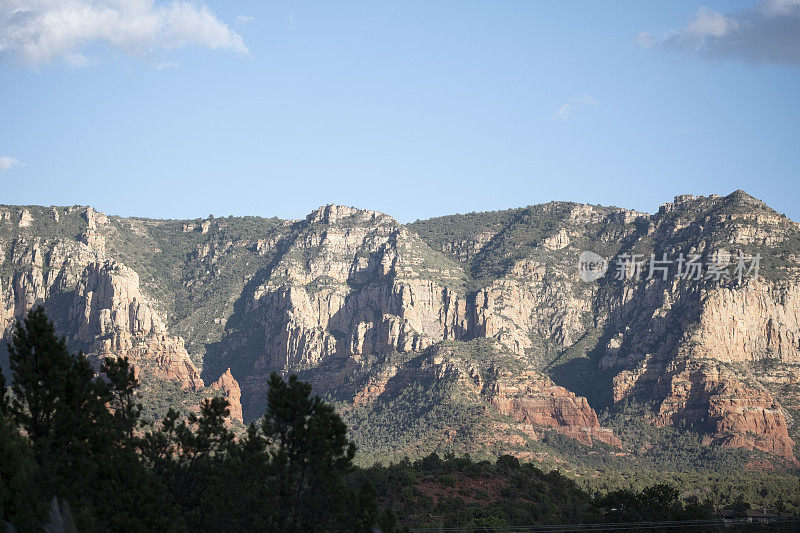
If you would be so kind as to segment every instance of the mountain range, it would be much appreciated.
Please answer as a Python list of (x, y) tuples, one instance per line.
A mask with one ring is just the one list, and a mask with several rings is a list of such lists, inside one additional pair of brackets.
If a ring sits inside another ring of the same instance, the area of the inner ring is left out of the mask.
[[(679, 196), (652, 214), (614, 207), (558, 202), (501, 211), (452, 215), (403, 224), (380, 212), (335, 205), (322, 206), (301, 220), (243, 217), (160, 220), (106, 215), (89, 207), (0, 206), (0, 330), (4, 344), (10, 340), (15, 322), (35, 305), (42, 305), (71, 349), (85, 351), (94, 362), (109, 356), (128, 356), (137, 368), (146, 417), (156, 421), (172, 406), (193, 411), (204, 396), (224, 395), (231, 403), (231, 424), (238, 428), (264, 414), (269, 373), (298, 374), (344, 415), (363, 461), (440, 452), (513, 455), (554, 461), (647, 462), (675, 456), (676, 442), (682, 442), (681, 460), (711, 461), (744, 460), (796, 467), (795, 445), (800, 431), (800, 225), (740, 190), (725, 196)], [(8, 376), (8, 356), (0, 346), (2, 368)]]

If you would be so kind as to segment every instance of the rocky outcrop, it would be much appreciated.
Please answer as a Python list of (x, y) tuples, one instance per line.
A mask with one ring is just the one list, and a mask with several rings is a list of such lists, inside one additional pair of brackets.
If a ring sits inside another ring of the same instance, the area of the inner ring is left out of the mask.
[(135, 338), (153, 335), (164, 335), (166, 330), (163, 320), (153, 310), (141, 293), (139, 286), (139, 277), (132, 269), (112, 261), (93, 263), (87, 266), (75, 291), (75, 298), (71, 318), (75, 324), (76, 331), (72, 340), (86, 344), (91, 344), (100, 338), (102, 351), (126, 350), (132, 347)]
[(747, 384), (719, 365), (711, 362), (682, 361), (672, 365), (669, 370), (669, 388), (666, 399), (662, 402), (656, 420), (657, 425), (675, 425), (679, 427), (698, 427), (705, 430), (711, 439), (729, 447), (741, 447), (754, 448), (773, 454), (793, 459), (794, 441), (789, 437), (785, 415), (779, 404), (762, 388), (754, 384)]
[(241, 390), (239, 384), (234, 378), (229, 368), (220, 377), (218, 380), (210, 385), (211, 390), (220, 392), (229, 403), (230, 417), (235, 420), (241, 423), (243, 422), (241, 399)]
[[(391, 402), (406, 391), (421, 387), (435, 390), (449, 384), (449, 399), (460, 404), (482, 406), (486, 411), (485, 417), (491, 418), (491, 413), (509, 418), (514, 428), (524, 433), (529, 439), (540, 440), (543, 431), (552, 430), (591, 446), (595, 440), (615, 446), (622, 445), (611, 429), (601, 426), (595, 413), (586, 400), (557, 385), (541, 373), (530, 368), (527, 363), (510, 352), (501, 344), (494, 341), (476, 341), (471, 343), (450, 343), (438, 344), (425, 351), (425, 356), (386, 366), (371, 375), (364, 385), (358, 388), (352, 401), (353, 409), (375, 402)], [(429, 407), (422, 405), (415, 405), (421, 410)], [(500, 447), (505, 443), (494, 440)]]
[(587, 445), (596, 440), (619, 447), (622, 443), (613, 433), (612, 429), (601, 427), (595, 411), (590, 407), (586, 398), (580, 397), (562, 387), (556, 385), (549, 379), (536, 372), (529, 371), (515, 375), (503, 374), (491, 384), (491, 390), (487, 392), (491, 403), (503, 414), (523, 423), (538, 427), (552, 428), (558, 432), (573, 438)]
[[(0, 327), (5, 338), (9, 338), (14, 321), (21, 319), (33, 305), (44, 305), (60, 332), (65, 334), (71, 349), (81, 349), (97, 359), (110, 355), (128, 356), (135, 365), (140, 376), (143, 370), (158, 379), (176, 381), (183, 387), (199, 391), (203, 386), (199, 371), (192, 362), (181, 338), (169, 336), (164, 320), (151, 301), (141, 292), (138, 274), (121, 263), (107, 258), (104, 235), (99, 232), (108, 230), (109, 217), (90, 208), (55, 208), (39, 213), (33, 208), (21, 211), (20, 220), (26, 228), (37, 218), (50, 237), (31, 236), (15, 236), (10, 240), (0, 231), (0, 247), (8, 246), (10, 256), (5, 268), (13, 274), (0, 279)], [(81, 233), (74, 234), (71, 228), (78, 228)]]
[(133, 363), (141, 367), (151, 369), (158, 378), (176, 381), (183, 387), (199, 390), (204, 386), (199, 371), (192, 362), (181, 338), (168, 336), (164, 322), (147, 298), (140, 291), (138, 275), (128, 267), (112, 261), (91, 263), (87, 266), (75, 290), (75, 296), (70, 318), (75, 332), (71, 339), (75, 342), (88, 347), (88, 351), (129, 357)]
[(32, 223), (34, 219), (31, 213), (28, 209), (23, 209), (19, 215), (19, 228), (25, 228), (29, 227)]
[(494, 282), (477, 293), (471, 314), (475, 322), (468, 327), (474, 337), (494, 338), (513, 352), (521, 355), (535, 346), (535, 339), (553, 342), (563, 348), (572, 345), (586, 329), (581, 318), (592, 309), (590, 294), (573, 290), (574, 283), (552, 273), (543, 264), (530, 260), (522, 260), (515, 265), (507, 276)]
[[(6, 247), (11, 253), (8, 259), (2, 258), (6, 270), (9, 274), (0, 278), (0, 331), (6, 338), (15, 320), (21, 319), (32, 306), (39, 304), (47, 306), (57, 300), (62, 301), (70, 298), (85, 266), (90, 262), (102, 259), (104, 252), (79, 242), (60, 240), (48, 242), (36, 237), (16, 237), (8, 241), (0, 240), (0, 248)], [(66, 319), (64, 309), (58, 308), (56, 319)]]
[(689, 339), (694, 356), (712, 358), (720, 361), (735, 363), (750, 362), (767, 358), (775, 358), (788, 363), (800, 363), (800, 285), (786, 282), (776, 283), (767, 283), (762, 280), (752, 280), (739, 287), (722, 287), (713, 289), (703, 298), (702, 307), (697, 329)]
[[(384, 214), (339, 206), (326, 206), (308, 215), (267, 282), (256, 288), (246, 313), (257, 317), (266, 335), (261, 357), (254, 362), (254, 369), (288, 369), (319, 364), (329, 358), (348, 358), (358, 363), (367, 354), (419, 352), (439, 341), (485, 337), (495, 339), (522, 356), (547, 341), (567, 348), (586, 331), (585, 316), (591, 309), (590, 292), (575, 289), (574, 284), (534, 260), (521, 260), (501, 279), (469, 298), (458, 289), (466, 277), (463, 267), (438, 256), (415, 235)], [(569, 236), (562, 230), (544, 243), (550, 248), (561, 249), (569, 244)], [(260, 396), (251, 387), (262, 387), (257, 379), (244, 382), (245, 396)], [(575, 219), (595, 221), (599, 214), (577, 210)]]
[(474, 258), (491, 239), (497, 233), (492, 231), (484, 231), (471, 238), (467, 239), (448, 241), (441, 244), (441, 251), (453, 256), (462, 262), (467, 262)]
[(388, 384), (391, 379), (397, 376), (399, 369), (397, 365), (390, 365), (379, 372), (376, 376), (369, 378), (367, 384), (358, 390), (354, 396), (352, 403), (356, 407), (362, 404), (370, 403), (380, 397), (386, 390)]
[[(416, 236), (384, 214), (339, 206), (326, 206), (310, 214), (304, 221), (297, 224), (297, 232), (268, 281), (256, 288), (246, 311), (249, 316), (257, 317), (265, 336), (262, 354), (254, 363), (255, 370), (289, 369), (318, 364), (327, 359), (344, 358), (358, 362), (367, 354), (420, 351), (440, 340), (464, 336), (466, 326), (466, 305), (451, 286), (463, 277), (463, 271), (454, 264), (439, 266), (430, 259), (435, 253)], [(263, 387), (266, 379), (259, 381), (249, 380), (243, 383), (245, 395), (259, 396), (250, 386)]]

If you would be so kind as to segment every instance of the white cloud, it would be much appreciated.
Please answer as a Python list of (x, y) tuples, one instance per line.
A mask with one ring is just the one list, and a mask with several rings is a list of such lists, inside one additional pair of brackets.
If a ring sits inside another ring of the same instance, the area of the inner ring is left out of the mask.
[(703, 39), (707, 37), (721, 37), (736, 29), (739, 25), (735, 20), (707, 8), (701, 7), (694, 19), (684, 30), (686, 36), (696, 39)]
[(571, 107), (569, 103), (564, 103), (554, 115), (555, 118), (565, 118), (569, 115)]
[(762, 8), (764, 12), (774, 15), (785, 15), (790, 14), (800, 6), (800, 0), (767, 0), (762, 3)]
[(90, 65), (95, 64), (95, 61), (87, 57), (81, 53), (75, 52), (76, 53), (71, 53), (64, 56), (64, 61), (69, 65), (76, 68), (84, 67)]
[(177, 0), (167, 3), (150, 0), (0, 0), (0, 57), (9, 57), (33, 68), (58, 60), (78, 67), (93, 62), (82, 53), (90, 44), (101, 43), (123, 52), (145, 58), (152, 58), (156, 51), (175, 49), (193, 45), (213, 49), (225, 49), (243, 53), (249, 52), (241, 37), (220, 20), (205, 6)]
[(692, 21), (683, 28), (656, 35), (646, 32), (641, 33), (638, 38), (639, 43), (646, 47), (660, 46), (670, 49), (693, 53), (706, 57), (719, 57), (736, 58), (758, 63), (784, 64), (800, 66), (800, 0), (763, 0), (750, 8), (726, 14), (720, 13), (704, 7), (698, 11)]
[(5, 172), (9, 170), (14, 166), (24, 166), (24, 163), (13, 158), (9, 156), (0, 156), (0, 172)]
[(588, 95), (584, 95), (580, 97), (573, 98), (568, 102), (562, 105), (559, 109), (553, 116), (554, 118), (565, 119), (569, 117), (574, 110), (580, 107), (591, 106), (596, 106), (600, 103), (596, 99)]
[(254, 20), (254, 17), (245, 15), (240, 15), (235, 18), (236, 24), (243, 26), (248, 24)]
[(640, 32), (637, 37), (637, 40), (640, 46), (647, 48), (654, 46), (657, 42), (654, 37), (647, 32)]

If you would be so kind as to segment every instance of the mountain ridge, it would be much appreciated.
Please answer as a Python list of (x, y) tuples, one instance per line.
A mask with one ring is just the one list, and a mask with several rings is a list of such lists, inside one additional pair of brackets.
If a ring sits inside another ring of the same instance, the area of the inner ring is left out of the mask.
[[(159, 220), (110, 216), (88, 207), (0, 206), (0, 326), (7, 341), (12, 324), (34, 305), (42, 303), (70, 344), (97, 357), (128, 355), (142, 376), (150, 415), (156, 419), (168, 405), (190, 406), (204, 395), (226, 394), (245, 423), (263, 411), (266, 379), (271, 371), (298, 373), (348, 413), (361, 447), (372, 454), (375, 434), (405, 402), (417, 402), (430, 427), (399, 432), (408, 445), (392, 450), (385, 442), (379, 445), (390, 457), (406, 450), (505, 451), (529, 456), (551, 430), (590, 447), (596, 441), (631, 455), (627, 440), (603, 425), (599, 412), (619, 413), (632, 400), (652, 403), (649, 424), (701, 434), (705, 445), (757, 450), (794, 462), (795, 414), (800, 408), (800, 344), (799, 225), (740, 190), (725, 196), (680, 195), (654, 213), (560, 201), (503, 211), (452, 215), (403, 224), (380, 212), (335, 205), (322, 206), (300, 220), (242, 217)], [(707, 261), (724, 248), (725, 254), (746, 253), (765, 257), (760, 277), (746, 280), (617, 280), (613, 268), (593, 284), (578, 278), (577, 255), (589, 249), (610, 261), (624, 255), (698, 253)], [(486, 360), (474, 359), (470, 342), (491, 342), (477, 350)]]

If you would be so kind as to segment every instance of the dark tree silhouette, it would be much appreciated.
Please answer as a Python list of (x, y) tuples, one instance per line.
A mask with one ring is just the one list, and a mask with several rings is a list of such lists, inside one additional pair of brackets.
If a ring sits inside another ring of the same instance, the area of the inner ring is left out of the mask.
[(375, 523), (374, 492), (365, 487), (358, 493), (347, 486), (345, 479), (351, 468), (356, 447), (347, 437), (347, 428), (332, 406), (311, 395), (311, 385), (301, 381), (293, 374), (286, 382), (278, 374), (272, 373), (268, 395), (268, 405), (262, 425), (263, 432), (272, 445), (270, 449), (270, 464), (276, 487), (273, 497), (275, 512), (271, 518), (271, 525), (280, 532), (325, 530), (351, 531), (367, 529)]

